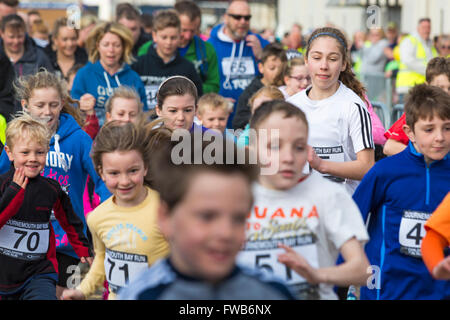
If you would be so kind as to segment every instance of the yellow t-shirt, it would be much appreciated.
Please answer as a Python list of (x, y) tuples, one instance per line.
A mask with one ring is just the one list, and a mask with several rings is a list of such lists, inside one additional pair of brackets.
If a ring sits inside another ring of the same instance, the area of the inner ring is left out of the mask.
[(112, 196), (89, 214), (87, 218), (87, 223), (93, 239), (95, 259), (87, 275), (77, 288), (88, 298), (104, 285), (105, 276), (109, 286), (109, 299), (115, 299), (117, 291), (127, 283), (131, 281), (143, 270), (152, 265), (155, 261), (168, 255), (169, 251), (168, 243), (160, 231), (157, 222), (157, 212), (160, 201), (158, 193), (147, 187), (148, 193), (144, 201), (136, 207), (124, 207), (115, 205)]

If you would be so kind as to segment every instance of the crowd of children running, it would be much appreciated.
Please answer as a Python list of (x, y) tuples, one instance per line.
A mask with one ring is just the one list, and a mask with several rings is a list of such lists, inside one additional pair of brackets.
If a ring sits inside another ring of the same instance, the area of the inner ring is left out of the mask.
[(314, 29), (296, 55), (278, 42), (270, 42), (249, 30), (250, 10), (247, 1), (235, 0), (229, 3), (223, 23), (212, 29), (208, 40), (198, 34), (202, 12), (193, 1), (177, 1), (174, 10), (160, 10), (152, 17), (151, 34), (145, 31), (139, 11), (129, 3), (118, 4), (114, 23), (87, 19), (80, 30), (69, 27), (66, 17), (56, 21), (49, 41), (42, 40), (41, 34), (49, 31), (35, 22), (32, 27), (17, 13), (4, 16), (0, 22), (3, 76), (0, 94), (11, 91), (17, 100), (1, 98), (0, 215), (0, 300), (167, 299), (287, 300), (354, 299), (368, 300), (403, 299), (450, 299), (450, 147), (450, 59), (437, 56), (427, 64), (426, 83), (413, 85), (404, 99), (404, 115), (386, 131), (370, 101), (367, 90), (355, 75), (352, 47), (343, 32), (331, 26)]

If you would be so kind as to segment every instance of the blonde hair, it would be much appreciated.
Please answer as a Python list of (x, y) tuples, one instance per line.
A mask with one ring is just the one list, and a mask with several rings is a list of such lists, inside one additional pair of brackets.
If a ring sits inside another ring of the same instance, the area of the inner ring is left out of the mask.
[[(105, 123), (101, 128), (95, 139), (92, 147), (91, 156), (96, 171), (100, 174), (102, 170), (102, 155), (105, 153), (111, 153), (115, 151), (130, 151), (135, 150), (141, 154), (145, 167), (149, 168), (152, 158), (153, 153), (163, 145), (170, 143), (172, 131), (164, 126), (162, 126), (162, 120), (158, 120), (148, 123), (142, 117), (138, 123), (124, 123), (115, 120)], [(153, 177), (149, 169), (143, 183), (153, 188)]]
[(123, 47), (123, 51), (122, 56), (120, 62), (124, 62), (130, 65), (134, 60), (132, 53), (133, 44), (133, 40), (131, 32), (129, 29), (118, 23), (114, 22), (102, 22), (94, 27), (89, 34), (86, 40), (86, 46), (88, 53), (90, 63), (95, 63), (100, 59), (100, 55), (98, 49), (99, 43), (106, 33), (111, 33), (116, 35), (120, 38)]
[(226, 99), (222, 96), (216, 93), (207, 93), (200, 98), (198, 102), (198, 112), (199, 114), (203, 114), (206, 110), (206, 109), (210, 109), (214, 110), (221, 109), (227, 112), (227, 113), (231, 113), (233, 107), (231, 103)]
[[(50, 88), (54, 88), (58, 93), (62, 101), (62, 108), (61, 113), (66, 113), (71, 115), (82, 128), (83, 124), (83, 121), (78, 109), (79, 105), (78, 101), (73, 100), (70, 96), (67, 87), (67, 82), (55, 73), (48, 72), (46, 69), (42, 68), (37, 73), (19, 77), (14, 84), (15, 91), (18, 99), (21, 100), (29, 101), (35, 89)], [(73, 108), (74, 104), (78, 108)]]
[(14, 118), (9, 122), (6, 131), (6, 145), (12, 150), (14, 146), (14, 143), (21, 139), (27, 139), (35, 141), (40, 145), (44, 146), (48, 151), (51, 137), (51, 133), (47, 126), (41, 121), (24, 112), (18, 112)]
[(138, 107), (138, 114), (142, 113), (143, 107), (143, 103), (142, 103), (139, 95), (135, 89), (127, 86), (119, 86), (114, 92), (112, 96), (108, 99), (105, 105), (105, 111), (109, 113), (111, 113), (113, 107), (113, 103), (116, 98), (120, 98), (136, 100)]
[(264, 96), (271, 98), (273, 100), (283, 100), (285, 99), (283, 94), (277, 87), (273, 86), (265, 86), (261, 88), (257, 91), (257, 92), (253, 94), (249, 100), (249, 105), (251, 109), (253, 104), (257, 97)]
[(95, 15), (89, 14), (85, 14), (87, 15), (83, 15), (80, 20), (80, 28), (83, 29), (93, 24), (97, 24), (99, 20)]
[(285, 65), (283, 72), (283, 77), (288, 77), (292, 75), (292, 73), (293, 69), (297, 66), (303, 66), (305, 65), (305, 61), (303, 57), (297, 57), (288, 61)]

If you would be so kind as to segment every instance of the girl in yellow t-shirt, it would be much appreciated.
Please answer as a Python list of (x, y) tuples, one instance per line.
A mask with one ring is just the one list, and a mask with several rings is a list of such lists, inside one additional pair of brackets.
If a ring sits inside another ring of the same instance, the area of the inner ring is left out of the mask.
[(148, 166), (152, 150), (160, 144), (170, 140), (170, 131), (163, 127), (155, 129), (156, 123), (145, 124), (123, 123), (112, 121), (104, 125), (99, 132), (94, 142), (91, 155), (96, 169), (113, 196), (99, 206), (89, 214), (87, 221), (93, 240), (95, 255), (94, 261), (88, 273), (81, 283), (74, 289), (65, 289), (62, 299), (88, 299), (99, 289), (103, 286), (104, 280), (108, 281), (109, 293), (109, 299), (114, 299), (119, 289), (127, 285), (138, 273), (169, 253), (168, 243), (160, 231), (157, 222), (157, 212), (159, 204), (159, 194), (151, 188), (151, 178), (149, 174)]

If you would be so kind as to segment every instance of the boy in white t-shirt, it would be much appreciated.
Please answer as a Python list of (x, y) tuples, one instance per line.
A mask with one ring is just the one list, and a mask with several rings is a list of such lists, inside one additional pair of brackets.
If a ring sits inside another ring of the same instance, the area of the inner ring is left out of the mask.
[[(246, 242), (238, 257), (238, 262), (251, 267), (256, 267), (270, 271), (287, 281), (299, 299), (337, 299), (337, 295), (333, 292), (333, 286), (365, 285), (370, 272), (368, 260), (364, 253), (362, 243), (369, 239), (359, 211), (348, 192), (341, 186), (329, 181), (316, 172), (305, 176), (302, 172), (308, 156), (308, 126), (305, 115), (300, 109), (289, 103), (282, 101), (264, 102), (255, 112), (250, 125), (256, 132), (254, 142), (250, 136), (250, 147), (253, 151), (258, 146), (257, 153), (261, 172), (257, 183), (253, 185), (254, 205), (247, 219)], [(344, 258), (345, 263), (335, 266), (339, 252)]]

